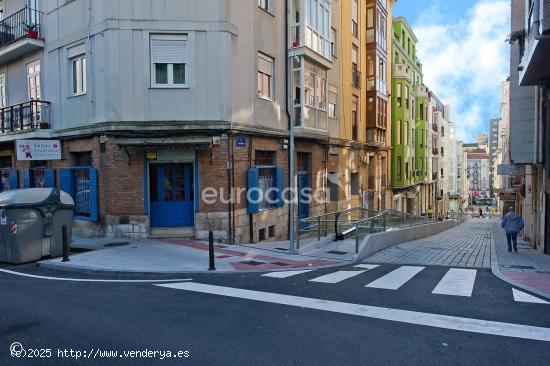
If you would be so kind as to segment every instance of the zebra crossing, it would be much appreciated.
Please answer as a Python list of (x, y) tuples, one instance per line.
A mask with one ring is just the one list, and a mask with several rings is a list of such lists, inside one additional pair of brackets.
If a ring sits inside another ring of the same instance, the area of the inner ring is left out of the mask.
[[(457, 296), (467, 298), (472, 297), (472, 295), (477, 277), (477, 269), (455, 268), (449, 268), (430, 293), (436, 295)], [(353, 278), (360, 278), (361, 275), (380, 267), (378, 264), (357, 264), (354, 269), (342, 270), (338, 270), (315, 277), (316, 270), (312, 269), (308, 270), (297, 270), (270, 272), (261, 276), (276, 279), (286, 279), (301, 275), (309, 274), (307, 282), (331, 285), (334, 285)], [(398, 290), (406, 284), (415, 279), (415, 277), (427, 268), (423, 266), (411, 266), (404, 265), (396, 268), (365, 284), (364, 287), (368, 288), (394, 291)], [(516, 289), (513, 289), (513, 300), (517, 302), (543, 304), (550, 304), (549, 302)]]

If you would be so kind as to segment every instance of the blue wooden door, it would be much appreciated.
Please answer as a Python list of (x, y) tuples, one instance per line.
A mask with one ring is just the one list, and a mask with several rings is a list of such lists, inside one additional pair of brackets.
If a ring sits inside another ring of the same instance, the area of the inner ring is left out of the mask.
[(150, 184), (151, 224), (152, 227), (182, 227), (194, 225), (194, 205), (193, 168), (192, 164), (151, 164), (150, 171)]
[[(310, 215), (310, 204), (307, 199), (308, 199), (307, 195), (308, 191), (307, 188), (310, 188), (310, 177), (308, 172), (298, 172), (298, 218), (301, 219), (308, 218)], [(311, 194), (311, 192), (308, 193)]]

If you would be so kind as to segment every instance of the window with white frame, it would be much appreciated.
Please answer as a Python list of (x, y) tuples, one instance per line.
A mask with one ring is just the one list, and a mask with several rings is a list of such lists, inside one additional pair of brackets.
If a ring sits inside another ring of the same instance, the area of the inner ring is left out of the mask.
[(40, 61), (36, 61), (27, 65), (27, 70), (28, 96), (30, 100), (40, 100), (41, 95), (40, 78)]
[(86, 94), (87, 90), (87, 61), (86, 54), (85, 45), (80, 45), (68, 49), (68, 56), (70, 65), (71, 83), (71, 94), (73, 96)]
[(275, 200), (275, 193), (273, 189), (275, 186), (276, 153), (277, 152), (272, 151), (255, 150), (255, 164), (259, 171), (259, 177), (258, 186), (260, 193), (260, 210), (268, 210), (273, 208)]
[(188, 85), (187, 76), (187, 35), (151, 35), (151, 78), (153, 87), (185, 87)]
[(330, 0), (306, 0), (306, 17), (305, 38), (306, 46), (312, 49), (327, 59), (331, 60), (331, 18), (331, 4)]
[(4, 73), (0, 74), (0, 107), (4, 107), (7, 105), (6, 90), (6, 75), (7, 74)]
[(270, 57), (261, 53), (258, 53), (258, 71), (257, 75), (258, 83), (258, 96), (261, 98), (268, 99), (272, 100), (274, 96), (273, 84), (274, 66), (274, 60)]

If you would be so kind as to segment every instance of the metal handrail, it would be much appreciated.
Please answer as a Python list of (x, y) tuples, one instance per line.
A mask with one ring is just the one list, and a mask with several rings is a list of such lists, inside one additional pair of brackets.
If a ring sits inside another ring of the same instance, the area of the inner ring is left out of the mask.
[[(26, 6), (22, 9), (0, 21), (0, 47), (3, 47), (23, 38), (33, 38), (42, 39), (42, 32), (41, 30), (43, 13), (35, 9)], [(30, 33), (26, 28), (30, 25), (34, 25), (36, 28), (36, 37), (30, 35)]]
[(47, 101), (32, 100), (7, 107), (0, 108), (0, 133), (13, 132), (25, 130), (32, 130), (50, 128), (50, 107), (51, 103)]

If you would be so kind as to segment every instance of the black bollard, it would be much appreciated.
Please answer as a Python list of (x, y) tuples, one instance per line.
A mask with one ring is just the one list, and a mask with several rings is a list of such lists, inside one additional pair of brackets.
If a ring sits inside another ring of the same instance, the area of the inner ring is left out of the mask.
[(68, 262), (69, 260), (69, 247), (67, 231), (67, 227), (63, 225), (62, 228), (62, 235), (63, 255), (63, 262)]
[(215, 266), (214, 257), (214, 238), (213, 231), (209, 231), (209, 271), (211, 271), (216, 270)]

